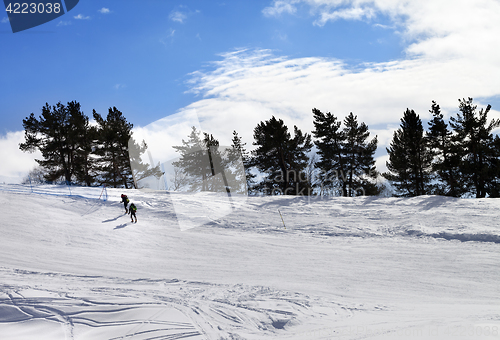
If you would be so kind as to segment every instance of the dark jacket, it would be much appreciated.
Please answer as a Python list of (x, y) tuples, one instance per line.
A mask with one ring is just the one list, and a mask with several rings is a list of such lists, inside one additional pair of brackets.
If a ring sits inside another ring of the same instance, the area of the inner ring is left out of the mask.
[(131, 214), (134, 214), (134, 216), (137, 210), (137, 208), (133, 203), (131, 204), (129, 209), (130, 209)]

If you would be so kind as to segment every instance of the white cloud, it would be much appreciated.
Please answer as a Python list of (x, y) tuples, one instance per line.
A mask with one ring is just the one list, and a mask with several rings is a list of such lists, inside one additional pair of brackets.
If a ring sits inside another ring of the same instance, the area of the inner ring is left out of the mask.
[(60, 22), (56, 25), (59, 26), (64, 26), (71, 25), (71, 21), (58, 21)]
[(30, 153), (19, 150), (19, 144), (24, 142), (24, 131), (19, 131), (17, 132), (9, 132), (4, 136), (0, 136), (0, 158), (3, 162), (0, 162), (0, 182), (16, 183), (20, 183), (30, 170), (34, 168), (37, 164), (34, 160), (43, 158), (39, 152)]
[(74, 16), (74, 19), (81, 20), (89, 20), (90, 18), (90, 16), (85, 16), (81, 14), (76, 15), (78, 16)]
[(301, 1), (293, 0), (274, 0), (273, 2), (273, 6), (268, 7), (264, 8), (262, 12), (265, 16), (270, 17), (274, 17), (279, 16), (284, 13), (291, 14), (295, 13), (297, 10), (295, 6), (296, 2), (297, 3)]
[[(363, 64), (353, 69), (339, 60), (328, 58), (299, 58), (293, 59), (277, 56), (267, 50), (240, 50), (222, 55), (222, 60), (213, 63), (213, 70), (193, 72), (190, 84), (191, 91), (200, 96), (199, 100), (180, 110), (175, 116), (178, 121), (184, 114), (196, 112), (203, 130), (213, 134), (224, 145), (230, 145), (232, 130), (237, 130), (251, 150), (253, 139), (253, 129), (260, 121), (267, 120), (273, 115), (283, 119), (291, 131), (294, 124), (306, 132), (311, 132), (313, 128), (311, 109), (315, 107), (323, 111), (331, 111), (341, 120), (350, 112), (369, 125), (372, 136), (377, 135), (379, 142), (379, 157), (383, 155), (392, 138), (393, 131), (399, 127), (400, 119), (407, 107), (413, 109), (424, 119), (428, 119), (431, 101), (436, 100), (445, 114), (458, 112), (458, 99), (463, 97), (486, 98), (500, 95), (500, 63), (478, 65), (474, 59), (460, 58), (441, 60), (430, 58), (418, 58), (380, 63)], [(180, 144), (182, 138), (186, 138), (189, 131), (187, 126), (182, 129), (174, 128), (167, 118), (141, 129), (145, 136), (155, 136), (155, 142), (146, 141), (156, 150), (157, 157), (174, 155), (171, 146)], [(490, 116), (500, 118), (500, 112), (494, 111)], [(488, 104), (475, 100), (480, 108)], [(171, 134), (173, 130), (181, 133)], [(383, 166), (382, 157), (379, 162)]]
[(187, 19), (187, 15), (184, 13), (180, 11), (172, 11), (169, 16), (169, 19), (173, 21), (178, 22), (182, 24)]
[(309, 12), (317, 18), (313, 20), (314, 25), (325, 26), (329, 21), (340, 20), (368, 20), (375, 21), (379, 15), (389, 17), (395, 27), (401, 28), (404, 40), (409, 44), (407, 51), (410, 56), (424, 56), (436, 58), (460, 57), (470, 55), (490, 60), (500, 60), (500, 49), (491, 47), (498, 44), (497, 36), (500, 36), (500, 2), (495, 0), (480, 0), (476, 1), (462, 0), (441, 0), (431, 1), (409, 0), (275, 0), (262, 11), (267, 16), (274, 16), (284, 13), (296, 13), (298, 4), (303, 4), (309, 7)]
[(98, 12), (102, 14), (106, 14), (110, 13), (110, 10), (107, 8), (104, 7), (98, 10)]
[(463, 96), (488, 97), (500, 94), (500, 88), (496, 84), (500, 75), (499, 67), (492, 69), (489, 65), (477, 66), (474, 61), (459, 59), (442, 61), (426, 59), (417, 59), (359, 65), (359, 69), (353, 70), (339, 60), (324, 58), (308, 58), (290, 59), (274, 57), (267, 51), (241, 52), (224, 54), (224, 59), (217, 63), (215, 71), (194, 73), (193, 91), (207, 98), (237, 101), (252, 101), (260, 103), (277, 112), (292, 112), (309, 114), (312, 107), (316, 106), (321, 109), (334, 111), (343, 116), (351, 111), (363, 116), (366, 122), (372, 124), (385, 124), (397, 121), (406, 107), (415, 108), (425, 115), (433, 99), (437, 100), (443, 107), (456, 107), (458, 98)]
[(179, 156), (171, 146), (182, 145), (182, 139), (186, 140), (191, 131), (191, 127), (194, 126), (201, 132), (201, 128), (199, 118), (195, 109), (185, 108), (179, 112), (154, 122), (144, 127), (134, 127), (133, 132), (133, 136), (138, 142), (144, 139), (147, 143), (155, 164), (158, 160), (163, 163)]
[(391, 26), (377, 23), (372, 26), (377, 27), (384, 29), (392, 29), (392, 30), (396, 29), (396, 26)]
[(8, 17), (4, 17), (3, 19), (2, 17), (1, 23), (8, 23), (9, 22), (9, 18)]
[(339, 19), (350, 20), (361, 20), (365, 18), (370, 19), (375, 16), (375, 10), (370, 7), (353, 7), (351, 8), (343, 9), (330, 12), (323, 12), (320, 14), (320, 18), (313, 23), (318, 26), (323, 26), (329, 21), (334, 21)]
[(171, 43), (175, 34), (175, 30), (171, 28), (170, 28), (164, 36), (159, 39), (160, 43), (161, 43), (166, 46), (169, 41)]
[(114, 87), (113, 85), (114, 89), (119, 90), (117, 89), (122, 89), (127, 87), (126, 84), (117, 83), (119, 84), (115, 84)]
[(278, 31), (277, 30), (273, 36), (273, 39), (276, 39), (282, 41), (288, 41), (288, 35), (286, 33)]

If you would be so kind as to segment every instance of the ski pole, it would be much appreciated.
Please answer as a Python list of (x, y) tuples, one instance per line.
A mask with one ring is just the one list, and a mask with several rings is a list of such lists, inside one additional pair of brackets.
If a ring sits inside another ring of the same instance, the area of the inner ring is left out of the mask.
[(285, 230), (286, 228), (285, 223), (283, 219), (282, 215), (279, 209), (278, 210), (278, 211), (281, 217), (284, 227)]

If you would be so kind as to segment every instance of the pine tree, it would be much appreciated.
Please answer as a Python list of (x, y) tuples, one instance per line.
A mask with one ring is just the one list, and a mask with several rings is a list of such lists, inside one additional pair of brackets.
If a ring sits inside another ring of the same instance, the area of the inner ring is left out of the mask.
[(387, 151), (389, 155), (389, 161), (386, 163), (390, 173), (383, 173), (384, 177), (391, 181), (398, 191), (398, 195), (403, 196), (416, 196), (428, 194), (430, 193), (431, 166), (432, 154), (429, 149), (425, 138), (421, 120), (417, 114), (412, 110), (407, 109), (402, 119), (400, 128), (394, 132), (392, 141)]
[(219, 145), (219, 142), (212, 136), (208, 134), (204, 134), (202, 139), (202, 133), (193, 126), (187, 141), (183, 139), (181, 146), (172, 146), (176, 151), (180, 153), (179, 161), (173, 162), (173, 166), (183, 173), (187, 176), (187, 182), (190, 186), (189, 191), (208, 191), (212, 189), (209, 182), (210, 177), (215, 174), (215, 170), (211, 161), (211, 156), (209, 156), (209, 148), (214, 147)]
[[(143, 140), (139, 145), (133, 137), (130, 137), (128, 145), (128, 150), (134, 185), (135, 188), (142, 188), (146, 186), (152, 188), (147, 185), (151, 185), (150, 180), (156, 180), (157, 183), (164, 174), (160, 168), (160, 162), (155, 166), (154, 164), (144, 163), (142, 159), (143, 154), (145, 154), (148, 148), (147, 143)], [(148, 180), (148, 184), (141, 183), (141, 181), (144, 182), (144, 180)], [(152, 159), (150, 162), (153, 163)]]
[(133, 124), (129, 123), (120, 111), (115, 107), (109, 108), (107, 117), (104, 120), (94, 109), (93, 116), (98, 125), (99, 144), (95, 152), (99, 157), (100, 183), (116, 188), (119, 187), (130, 188), (134, 185), (128, 147), (129, 140), (132, 136), (132, 132)]
[[(232, 148), (231, 158), (232, 164), (234, 168), (235, 174), (235, 179), (240, 183), (246, 183), (246, 187), (239, 190), (241, 192), (252, 192), (252, 189), (255, 183), (253, 179), (257, 176), (251, 172), (252, 160), (250, 155), (247, 151), (245, 147), (246, 143), (243, 143), (241, 138), (236, 131), (233, 131)], [(243, 167), (242, 169), (241, 164)]]
[(313, 192), (311, 186), (305, 175), (305, 171), (308, 161), (308, 154), (312, 148), (311, 137), (308, 133), (303, 134), (301, 130), (294, 126), (294, 137), (289, 133), (287, 127), (281, 119), (277, 119), (273, 116), (270, 120), (264, 122), (260, 122), (254, 130), (254, 145), (258, 147), (251, 152), (255, 159), (253, 163), (261, 172), (265, 173), (266, 178), (259, 184), (259, 188), (266, 193), (273, 194), (298, 195), (309, 195)]
[(368, 130), (368, 126), (364, 123), (358, 124), (357, 117), (351, 112), (345, 119), (343, 133), (345, 137), (345, 141), (342, 152), (344, 154), (347, 173), (346, 172), (347, 181), (344, 182), (348, 185), (346, 195), (351, 197), (356, 193), (360, 193), (370, 195), (375, 195), (379, 193), (376, 185), (374, 182), (377, 176), (375, 165), (374, 155), (377, 148), (377, 136), (368, 142), (367, 140), (370, 134)]
[(496, 128), (500, 126), (500, 119), (493, 119), (488, 122), (488, 114), (491, 108), (491, 104), (477, 112), (477, 106), (473, 104), (473, 99), (469, 97), (468, 99), (459, 100), (459, 108), (460, 112), (456, 116), (450, 118), (450, 124), (457, 135), (461, 147), (464, 153), (460, 165), (465, 181), (466, 187), (470, 188), (470, 193), (474, 195), (478, 198), (486, 197), (489, 183), (494, 180), (496, 169), (494, 168), (497, 161), (496, 149), (492, 132)]
[(219, 141), (210, 134), (204, 133), (203, 145), (208, 156), (210, 172), (207, 182), (209, 191), (218, 192), (226, 191), (229, 195), (233, 191), (237, 191), (237, 189), (229, 185), (234, 183), (233, 174), (230, 170), (229, 166), (230, 164), (230, 160), (227, 154), (229, 150), (223, 147), (220, 147)]
[(51, 181), (55, 181), (62, 177), (68, 184), (72, 181), (79, 165), (79, 161), (82, 154), (81, 152), (85, 147), (82, 143), (82, 134), (86, 134), (88, 126), (85, 123), (87, 119), (80, 109), (80, 104), (76, 102), (69, 102), (67, 107), (60, 102), (51, 107), (48, 103), (42, 108), (42, 115), (37, 119), (33, 113), (23, 121), (23, 126), (25, 130), (25, 143), (21, 143), (19, 147), (23, 151), (33, 151), (38, 148), (43, 155), (43, 160), (36, 160), (39, 165), (43, 167), (46, 172), (46, 180)]
[(490, 159), (489, 169), (491, 177), (490, 181), (486, 185), (486, 191), (489, 195), (489, 197), (494, 198), (500, 198), (500, 138), (497, 134), (493, 140), (491, 152), (492, 152), (492, 156)]
[(38, 165), (31, 170), (29, 172), (23, 179), (21, 183), (22, 184), (44, 184), (46, 180), (47, 175), (45, 171), (45, 169)]
[(97, 138), (97, 129), (89, 124), (89, 117), (83, 114), (79, 103), (75, 102), (70, 102), (67, 107), (70, 117), (70, 125), (73, 126), (71, 136), (72, 143), (75, 143), (76, 147), (74, 151), (74, 159), (73, 163), (74, 167), (74, 176), (77, 183), (88, 186), (94, 185), (97, 174), (97, 160), (93, 152), (96, 146)]
[(464, 191), (463, 185), (461, 181), (460, 167), (461, 149), (457, 143), (457, 139), (448, 128), (448, 126), (444, 121), (439, 105), (433, 100), (430, 112), (433, 116), (432, 120), (429, 123), (429, 130), (427, 134), (427, 138), (433, 157), (432, 170), (436, 175), (437, 182), (434, 186), (433, 194), (460, 197)]
[(313, 132), (315, 139), (314, 143), (318, 149), (317, 154), (320, 158), (316, 165), (320, 171), (319, 178), (322, 194), (326, 189), (332, 190), (336, 187), (340, 186), (341, 190), (340, 194), (344, 196), (347, 191), (347, 175), (346, 160), (344, 154), (344, 143), (346, 138), (345, 133), (341, 128), (341, 122), (330, 112), (324, 113), (315, 108), (312, 110), (314, 122), (313, 122), (315, 129)]

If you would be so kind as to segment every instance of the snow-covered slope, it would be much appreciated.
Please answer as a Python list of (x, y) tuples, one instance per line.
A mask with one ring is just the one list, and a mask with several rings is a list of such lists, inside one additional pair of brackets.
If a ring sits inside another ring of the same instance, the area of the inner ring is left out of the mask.
[[(368, 197), (316, 199), (296, 197), (233, 197), (233, 212), (198, 227), (182, 231), (178, 224), (173, 202), (188, 211), (203, 204), (222, 210), (226, 198), (217, 194), (150, 193), (134, 190), (126, 191), (138, 208), (138, 224), (131, 223), (120, 202), (120, 190), (108, 189), (109, 199), (104, 203), (97, 188), (72, 188), (70, 196), (67, 188), (51, 186), (40, 188), (34, 193), (21, 186), (0, 186), (0, 202), (3, 214), (0, 229), (0, 339), (353, 339), (500, 339), (500, 201), (495, 199), (470, 200), (428, 196), (406, 199)], [(282, 213), (286, 229), (277, 210)]]

